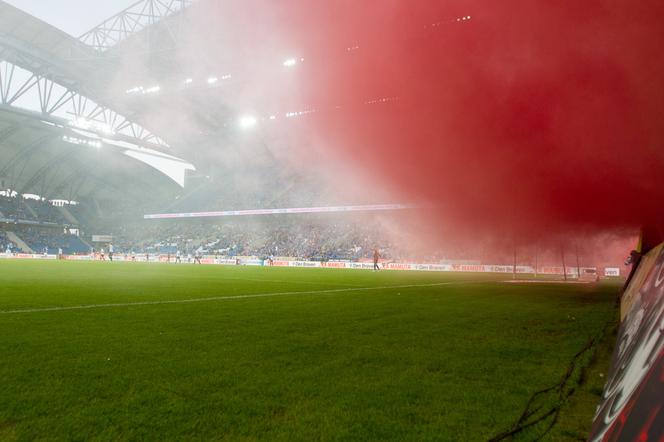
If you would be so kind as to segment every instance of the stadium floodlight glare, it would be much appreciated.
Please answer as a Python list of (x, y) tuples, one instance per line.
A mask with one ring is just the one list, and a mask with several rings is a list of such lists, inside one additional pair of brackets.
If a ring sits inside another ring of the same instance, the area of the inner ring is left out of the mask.
[(78, 129), (86, 131), (99, 132), (103, 133), (107, 135), (114, 135), (114, 132), (112, 128), (109, 124), (97, 121), (91, 120), (81, 117), (77, 117), (77, 118), (70, 120), (68, 124), (72, 127)]
[(76, 145), (83, 145), (91, 147), (98, 149), (101, 149), (103, 145), (101, 141), (89, 140), (73, 137), (65, 135), (61, 138), (65, 142)]
[(39, 201), (44, 201), (45, 199), (45, 198), (39, 195), (28, 193), (24, 194), (22, 194), (23, 199)]
[(0, 191), (0, 196), (8, 197), (11, 198), (15, 198), (18, 194), (17, 192), (11, 189), (6, 189), (8, 190), (4, 190)]
[(189, 85), (193, 83), (193, 79), (191, 78), (187, 78), (184, 82), (185, 85)]
[(212, 77), (208, 78), (207, 82), (209, 85), (213, 85), (217, 83), (220, 80), (216, 77)]
[(293, 67), (297, 65), (299, 63), (304, 62), (304, 58), (296, 59), (298, 58), (291, 58), (284, 61), (283, 64), (284, 67)]
[(310, 109), (308, 110), (293, 112), (288, 112), (285, 114), (286, 118), (290, 118), (303, 116), (309, 114), (314, 113), (317, 111), (314, 109)]
[(144, 95), (157, 93), (161, 91), (161, 87), (157, 85), (147, 88), (142, 87), (144, 86), (138, 86), (131, 89), (126, 90), (126, 94), (128, 95), (132, 95), (137, 94)]
[(248, 129), (253, 127), (257, 125), (258, 120), (254, 116), (247, 115), (243, 116), (239, 119), (239, 124), (240, 128), (244, 129)]

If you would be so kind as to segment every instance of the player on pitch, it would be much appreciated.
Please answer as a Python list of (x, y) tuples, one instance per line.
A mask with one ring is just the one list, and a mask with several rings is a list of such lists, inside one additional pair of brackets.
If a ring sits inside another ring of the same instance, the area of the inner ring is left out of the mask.
[(373, 271), (380, 271), (379, 261), (381, 257), (378, 249), (376, 248), (373, 253), (373, 262), (374, 264)]

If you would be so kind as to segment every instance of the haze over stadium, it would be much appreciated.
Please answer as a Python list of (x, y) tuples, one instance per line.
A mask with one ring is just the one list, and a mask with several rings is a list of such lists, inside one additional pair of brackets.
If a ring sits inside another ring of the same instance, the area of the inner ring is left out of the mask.
[[(237, 438), (471, 440), (522, 438), (628, 440), (634, 427), (655, 441), (664, 431), (656, 397), (662, 384), (649, 384), (661, 363), (662, 329), (653, 339), (662, 301), (657, 276), (663, 231), (664, 168), (663, 3), (652, 0), (527, 1), (449, 0), (241, 0), (40, 1), (0, 0), (0, 288), (0, 320), (8, 318), (1, 348), (9, 355), (10, 401), (0, 409), (0, 440), (43, 438), (53, 422), (41, 422), (18, 404), (37, 401), (39, 394), (21, 400), (22, 379), (11, 371), (29, 366), (27, 353), (11, 346), (20, 317), (50, 318), (26, 336), (26, 346), (40, 347), (39, 333), (60, 329), (56, 372), (65, 373), (77, 350), (69, 347), (78, 314), (107, 324), (118, 342), (132, 342), (132, 350), (113, 346), (131, 389), (146, 382), (151, 395), (120, 399), (109, 382), (95, 387), (90, 375), (109, 376), (97, 362), (80, 379), (85, 399), (98, 387), (109, 394), (108, 406), (151, 398), (159, 404), (145, 409), (158, 428), (138, 431), (145, 423), (136, 408), (105, 426), (96, 407), (85, 419), (71, 413), (56, 438), (94, 438), (108, 430), (112, 439)], [(142, 351), (158, 366), (182, 371), (177, 381), (167, 369), (156, 378), (175, 385), (175, 420), (167, 420), (160, 384), (146, 381), (153, 366), (138, 363)], [(297, 364), (291, 377), (266, 379), (244, 366), (258, 359), (275, 372)], [(174, 341), (155, 343), (137, 325), (141, 320), (177, 334)], [(357, 329), (380, 320), (386, 334), (363, 330), (376, 353), (360, 354)], [(617, 326), (621, 335), (639, 331), (610, 361)], [(89, 322), (88, 354), (96, 354), (104, 340)], [(189, 409), (191, 387), (216, 417)], [(481, 396), (494, 387), (500, 409), (493, 418)], [(521, 371), (511, 385), (493, 386), (491, 366), (502, 376)], [(458, 330), (486, 320), (462, 349)], [(442, 412), (460, 401), (467, 405), (455, 420)], [(313, 405), (296, 424), (287, 420), (310, 400)], [(641, 371), (615, 367), (636, 367), (646, 347), (651, 355)], [(59, 398), (61, 405), (80, 396), (72, 386)], [(206, 393), (213, 385), (235, 408)], [(234, 355), (238, 365), (218, 365), (223, 354)], [(232, 386), (216, 384), (229, 373), (239, 381)], [(404, 347), (414, 351), (407, 363), (397, 356)], [(401, 396), (382, 401), (383, 387)], [(199, 352), (172, 342), (198, 342)], [(426, 356), (446, 352), (454, 363)], [(196, 369), (183, 362), (194, 356), (202, 360)], [(330, 392), (320, 384), (336, 372)], [(326, 317), (325, 331), (318, 330), (314, 318)], [(171, 344), (177, 348), (172, 358), (161, 353)], [(273, 313), (261, 315), (259, 305), (272, 305)], [(401, 382), (393, 375), (413, 369)], [(354, 397), (361, 384), (374, 386)], [(63, 323), (47, 315), (63, 312)], [(289, 356), (269, 353), (280, 346)], [(560, 380), (558, 388), (535, 394)], [(365, 375), (380, 372), (372, 385)], [(293, 331), (307, 329), (311, 340)], [(339, 366), (324, 370), (326, 359)], [(415, 385), (429, 385), (430, 396)]]

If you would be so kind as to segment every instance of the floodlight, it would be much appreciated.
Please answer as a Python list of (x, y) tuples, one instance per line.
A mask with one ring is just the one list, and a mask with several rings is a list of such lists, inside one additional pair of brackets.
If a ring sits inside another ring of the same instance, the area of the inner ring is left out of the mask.
[(291, 58), (284, 61), (283, 64), (284, 67), (293, 67), (297, 65), (299, 63), (304, 62), (304, 58), (296, 59), (298, 58)]
[(74, 119), (70, 120), (68, 124), (73, 128), (93, 133), (96, 132), (100, 132), (109, 135), (113, 135), (114, 133), (113, 128), (109, 124), (102, 122), (93, 120), (89, 120), (83, 117), (78, 116)]
[(242, 117), (241, 117), (239, 121), (239, 126), (243, 129), (248, 129), (253, 127), (257, 125), (257, 121), (256, 117), (247, 115)]

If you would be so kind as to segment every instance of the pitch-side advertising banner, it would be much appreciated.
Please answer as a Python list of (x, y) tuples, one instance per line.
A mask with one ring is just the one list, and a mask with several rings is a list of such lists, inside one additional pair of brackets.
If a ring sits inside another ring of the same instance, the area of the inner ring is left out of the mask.
[(8, 254), (6, 253), (0, 253), (0, 259), (26, 259), (49, 260), (56, 260), (58, 256), (54, 255), (36, 254), (12, 253)]
[(92, 242), (97, 243), (112, 243), (113, 241), (113, 236), (109, 235), (93, 235), (92, 238)]
[[(373, 270), (373, 262), (334, 261), (326, 262), (299, 260), (295, 258), (282, 258), (271, 261), (253, 257), (221, 257), (206, 256), (201, 259), (201, 264), (210, 265), (270, 266), (277, 267), (316, 268), (339, 269)], [(495, 273), (511, 274), (516, 270), (516, 274), (535, 274), (535, 269), (531, 266), (496, 265), (462, 264), (432, 264), (385, 262), (379, 264), (380, 268), (386, 270), (444, 272)], [(177, 263), (175, 255), (151, 255), (139, 254), (131, 255), (116, 253), (113, 257), (113, 261), (126, 262), (146, 262)], [(57, 255), (21, 254), (8, 254), (0, 253), (0, 259), (57, 259)], [(93, 255), (64, 255), (63, 260), (81, 261), (102, 260), (101, 254)], [(537, 272), (541, 274), (562, 275), (563, 267), (540, 267)], [(195, 260), (189, 257), (181, 257), (180, 264), (194, 264)], [(567, 269), (567, 275), (576, 276), (577, 268)], [(588, 270), (596, 272), (596, 267), (581, 267), (581, 272)], [(104, 256), (105, 260), (110, 261), (110, 257)]]
[(604, 269), (604, 275), (608, 277), (619, 277), (620, 275), (620, 268), (612, 268), (608, 267)]

